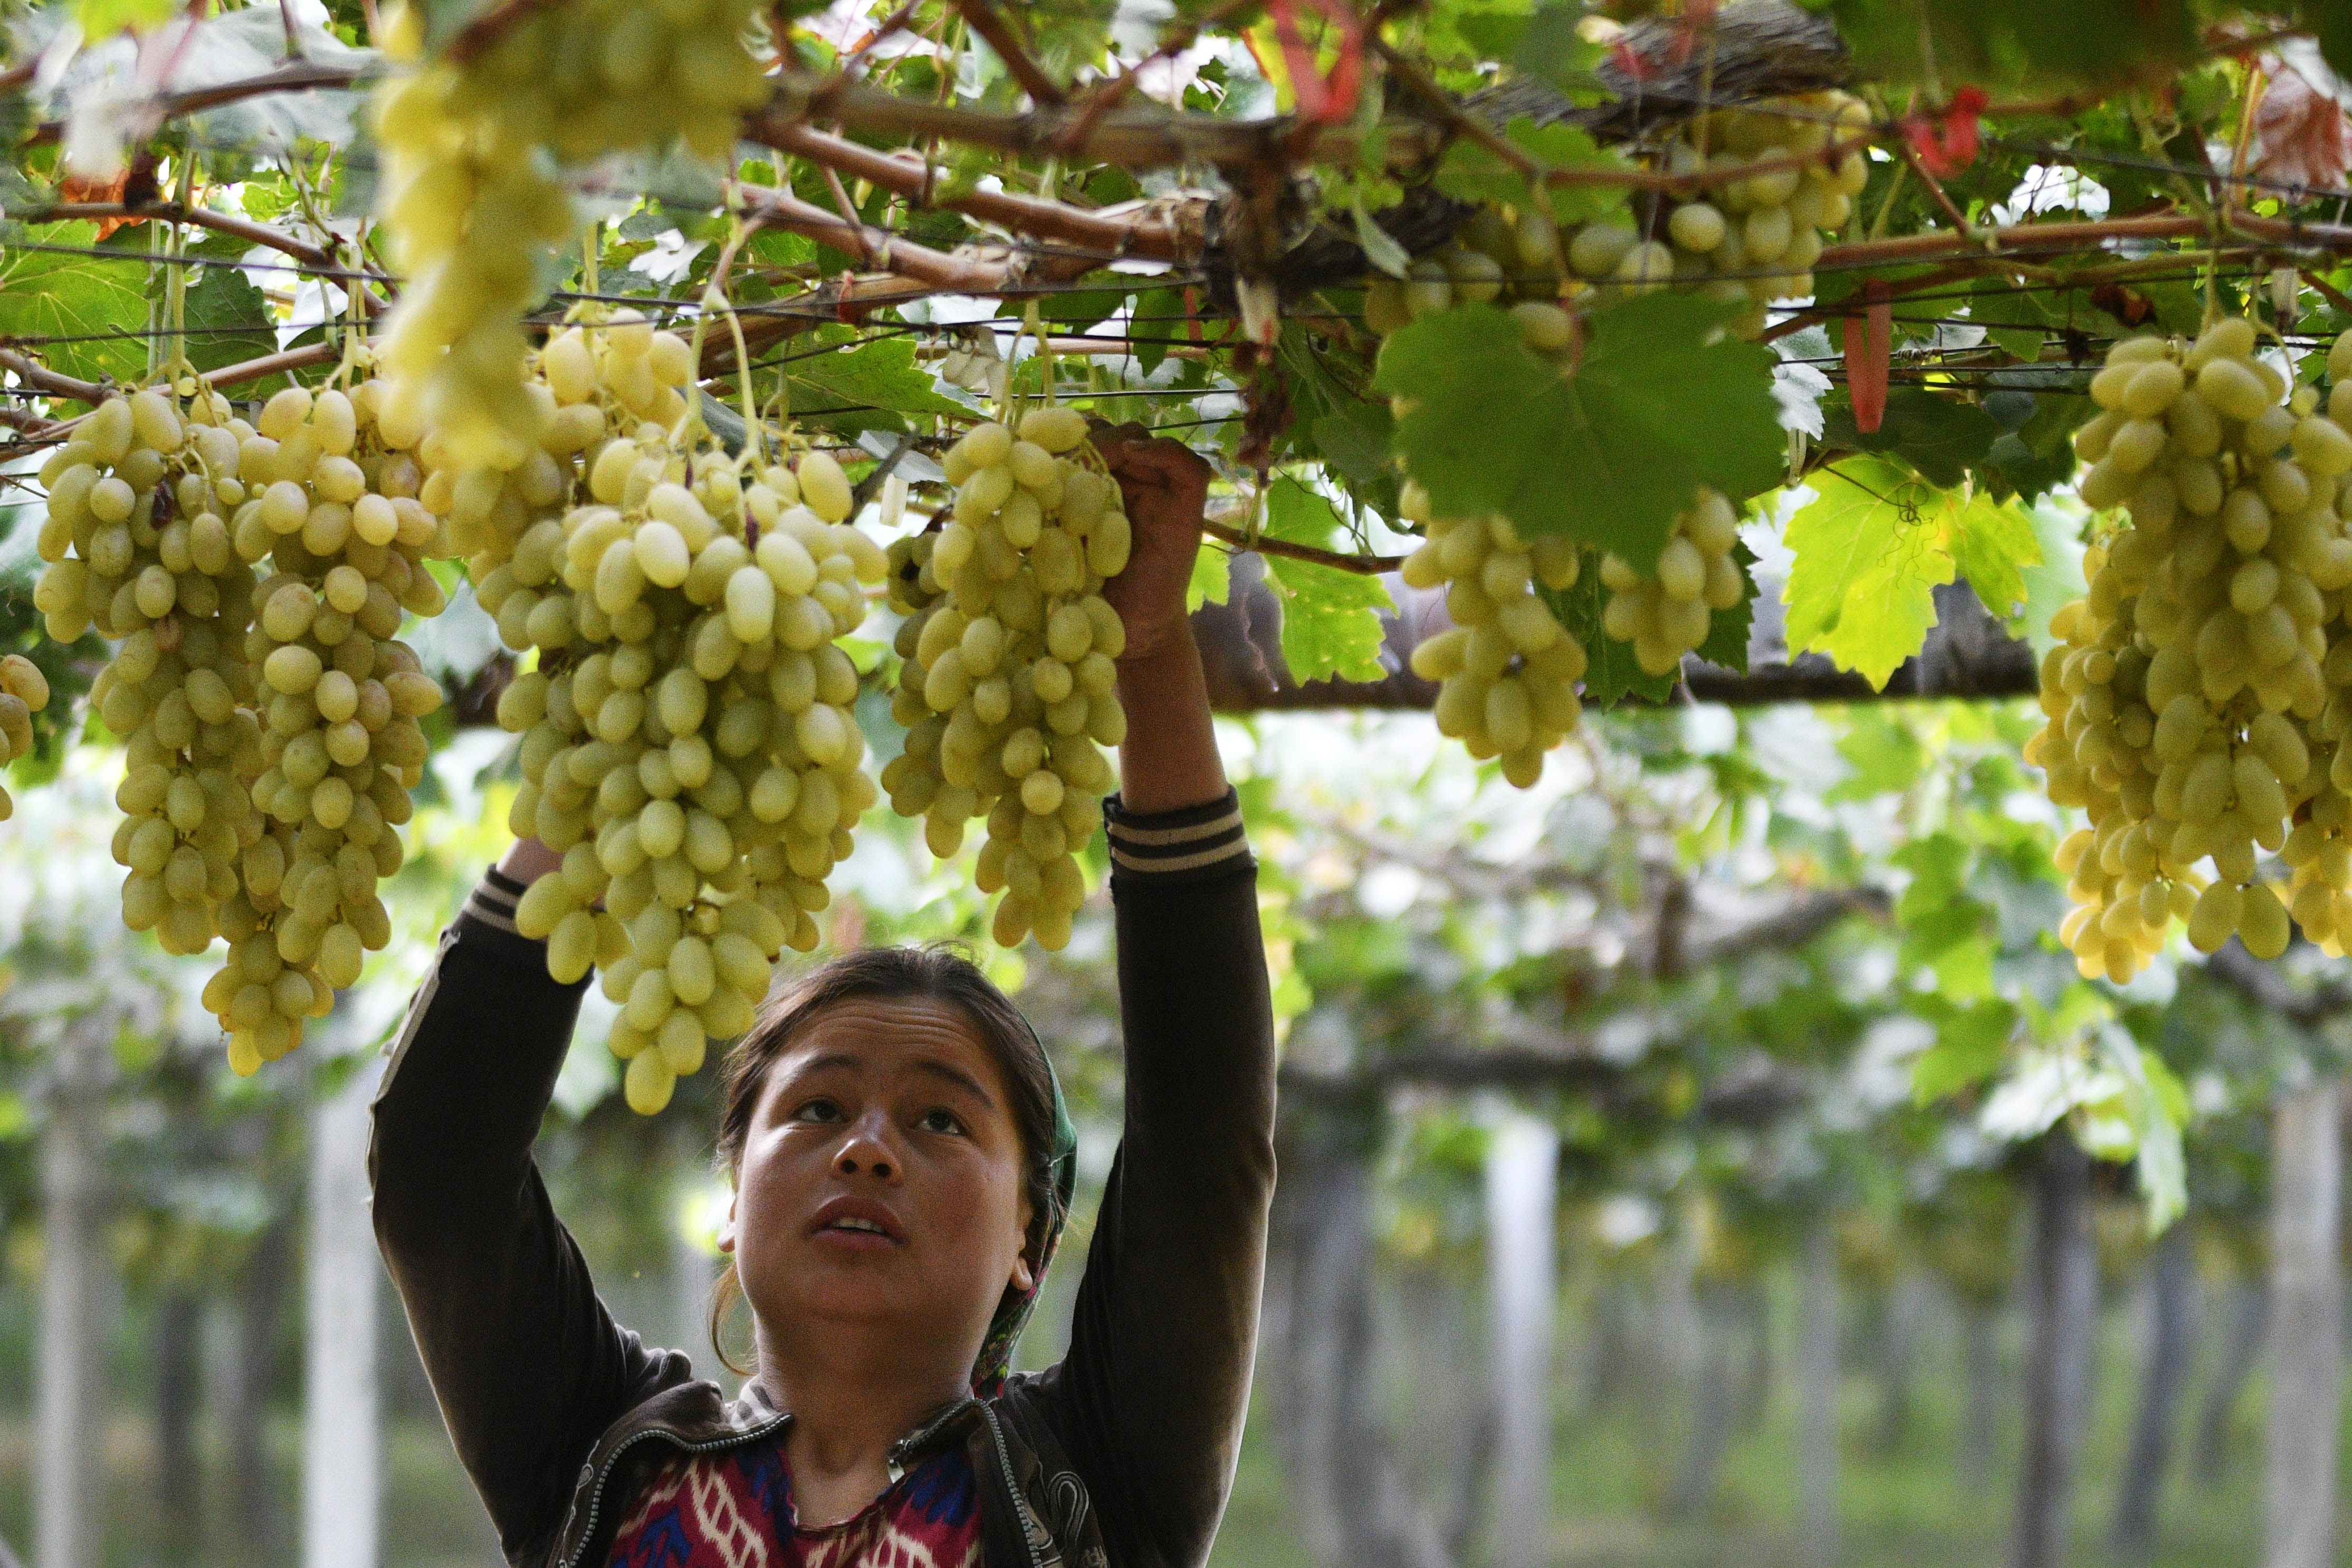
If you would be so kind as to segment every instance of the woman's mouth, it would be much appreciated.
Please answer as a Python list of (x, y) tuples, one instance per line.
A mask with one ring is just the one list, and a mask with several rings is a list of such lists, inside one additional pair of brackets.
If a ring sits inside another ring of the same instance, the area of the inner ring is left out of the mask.
[(808, 1233), (831, 1244), (862, 1250), (895, 1247), (905, 1242), (904, 1229), (890, 1208), (878, 1201), (845, 1195), (834, 1198), (822, 1205), (813, 1217)]

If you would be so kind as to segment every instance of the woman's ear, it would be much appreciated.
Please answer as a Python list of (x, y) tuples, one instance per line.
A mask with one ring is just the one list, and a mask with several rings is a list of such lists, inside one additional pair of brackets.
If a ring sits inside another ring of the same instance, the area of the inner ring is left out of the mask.
[(736, 1213), (737, 1196), (731, 1193), (726, 1215), (718, 1231), (717, 1247), (723, 1253), (730, 1254), (735, 1250), (737, 1220)]
[(1019, 1203), (1016, 1219), (1016, 1250), (1008, 1280), (1013, 1289), (1024, 1294), (1035, 1289), (1036, 1274), (1027, 1255), (1031, 1229), (1032, 1207), (1025, 1194)]

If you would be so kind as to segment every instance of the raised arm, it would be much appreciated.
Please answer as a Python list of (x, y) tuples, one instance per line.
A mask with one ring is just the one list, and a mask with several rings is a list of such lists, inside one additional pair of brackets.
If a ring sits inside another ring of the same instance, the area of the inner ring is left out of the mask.
[(615, 1417), (659, 1388), (690, 1376), (685, 1356), (647, 1351), (603, 1308), (573, 1239), (554, 1215), (530, 1152), (570, 1039), (583, 984), (560, 985), (547, 974), (544, 946), (514, 931), (513, 904), (530, 880), (552, 867), (552, 855), (527, 840), (486, 877), (452, 925), (408, 1015), (375, 1102), (370, 1163), (376, 1235), (459, 1456), (485, 1501), (510, 1562), (536, 1561), (557, 1531), (578, 1470), (598, 1436)]
[(1252, 861), (1216, 751), (1202, 673), (1184, 615), (1183, 594), (1199, 541), (1208, 468), (1177, 443), (1113, 437), (1101, 443), (1126, 495), (1138, 544), (1130, 569), (1107, 590), (1129, 627), (1119, 689), (1129, 715), (1120, 803), (1108, 815), (1127, 1063), (1124, 1131), (1079, 1294), (1069, 1358), (1046, 1379), (1075, 1427), (1072, 1453), (1104, 1457), (1089, 1478), (1115, 1563), (1192, 1565), (1204, 1560), (1230, 1487), (1248, 1398), (1273, 1177), (1274, 1038)]

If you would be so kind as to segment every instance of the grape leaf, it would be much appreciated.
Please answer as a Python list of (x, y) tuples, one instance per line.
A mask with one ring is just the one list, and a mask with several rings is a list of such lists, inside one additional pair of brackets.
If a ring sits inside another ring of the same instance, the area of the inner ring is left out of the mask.
[(1342, 529), (1341, 520), (1328, 500), (1295, 477), (1284, 476), (1275, 479), (1266, 491), (1263, 531), (1265, 536), (1320, 548), (1330, 548)]
[(2037, 408), (2022, 426), (1996, 439), (1987, 453), (1982, 468), (2000, 483), (2012, 489), (2020, 500), (2032, 500), (2071, 478), (2076, 467), (2071, 434), (2096, 411), (2087, 395), (2044, 391), (2034, 394)]
[(1569, 589), (1557, 591), (1538, 587), (1536, 593), (1547, 603), (1560, 624), (1583, 647), (1589, 662), (1581, 683), (1583, 700), (1590, 706), (1606, 709), (1631, 696), (1654, 703), (1664, 702), (1671, 695), (1677, 677), (1673, 673), (1653, 676), (1641, 669), (1631, 645), (1608, 637), (1602, 629), (1602, 613), (1610, 595), (1595, 563), (1588, 556), (1586, 568)]
[(1956, 566), (1934, 515), (1947, 504), (1939, 492), (1887, 458), (1864, 458), (1818, 472), (1811, 480), (1819, 497), (1790, 518), (1784, 539), (1794, 556), (1782, 597), (1789, 607), (1786, 635), (1791, 649), (1826, 651), (1841, 668), (1858, 670), (1881, 689), (1896, 667), (1918, 651), (1927, 629), (1937, 623), (1931, 587), (1953, 580)]
[(1230, 591), (1230, 553), (1221, 543), (1204, 540), (1196, 552), (1187, 589), (1186, 606), (1188, 613), (1200, 609), (1204, 603), (1227, 604)]
[(1889, 6), (1870, 0), (1834, 0), (1827, 8), (1864, 76), (1906, 85), (1927, 80), (2001, 86), (2117, 79), (2161, 64), (2189, 60), (2198, 49), (2199, 10), (2185, 0), (2073, 0), (2053, 5), (2049, 0), (1925, 0), (1916, 5)]
[[(1443, 194), (1463, 201), (1526, 207), (1532, 201), (1527, 180), (1517, 168), (1484, 145), (1465, 137), (1450, 145), (1433, 182)], [(1508, 121), (1505, 136), (1549, 167), (1617, 172), (1628, 167), (1621, 153), (1600, 146), (1587, 132), (1566, 123), (1538, 124), (1524, 114)], [(1563, 224), (1580, 223), (1617, 210), (1625, 205), (1625, 187), (1597, 184), (1552, 187), (1548, 195), (1554, 219)]]
[(1857, 709), (1851, 727), (1838, 743), (1838, 752), (1853, 771), (1825, 793), (1823, 799), (1834, 802), (1868, 800), (1879, 795), (1906, 792), (1920, 779), (1928, 760), (1927, 749), (1909, 724), (1874, 709)]
[[(1119, 308), (1136, 290), (1132, 282), (1113, 281), (1107, 287), (1065, 287), (1045, 292), (1037, 301), (1041, 319), (1065, 325), (1082, 332), (1104, 321)], [(1021, 317), (1025, 311), (1027, 300), (1008, 300), (1000, 305), (999, 316)]]
[(1701, 660), (1744, 675), (1748, 668), (1748, 649), (1753, 617), (1755, 554), (1743, 541), (1734, 543), (1732, 558), (1739, 571), (1743, 595), (1740, 602), (1727, 610), (1712, 611), (1708, 636), (1695, 651)]
[(1858, 431), (1849, 404), (1841, 401), (1827, 407), (1822, 442), (1826, 447), (1898, 455), (1933, 484), (1946, 488), (1961, 483), (1969, 467), (1982, 460), (2002, 431), (1998, 422), (1978, 405), (1937, 395), (1921, 387), (1900, 387), (1889, 391), (1880, 429), (1867, 434)]
[(1913, 1092), (1916, 1104), (1924, 1105), (1990, 1079), (1999, 1069), (2020, 1016), (2014, 1004), (1997, 998), (1983, 998), (1958, 1007), (1930, 995), (1922, 1010), (1937, 1028), (1937, 1043), (1913, 1061)]
[(86, 379), (136, 380), (146, 369), (147, 352), (142, 338), (98, 336), (124, 331), (138, 333), (145, 322), (143, 253), (125, 251), (121, 260), (77, 253), (95, 243), (96, 225), (78, 222), (25, 227), (23, 241), (62, 247), (53, 251), (0, 247), (0, 336), (35, 340), (26, 344), (47, 365), (63, 374)]
[(1358, 243), (1370, 264), (1383, 273), (1401, 279), (1406, 275), (1412, 258), (1401, 242), (1375, 222), (1360, 199), (1352, 205), (1352, 217)]
[[(207, 266), (193, 269), (184, 295), (184, 321), (188, 331), (184, 352), (198, 370), (208, 371), (276, 353), (277, 343), (268, 303), (247, 272), (235, 266)], [(151, 290), (160, 299), (164, 297), (164, 279), (160, 270)]]
[(1381, 579), (1284, 558), (1263, 557), (1266, 581), (1282, 606), (1281, 646), (1294, 678), (1302, 683), (1335, 677), (1356, 682), (1377, 682), (1389, 673), (1380, 658), (1384, 632), (1380, 614), (1394, 607)]
[(72, 13), (85, 37), (101, 40), (126, 27), (142, 31), (159, 25), (179, 8), (173, 0), (77, 0)]
[(1721, 334), (1724, 307), (1695, 296), (1663, 293), (1624, 300), (1590, 317), (1580, 362), (1567, 371), (1527, 348), (1516, 321), (1492, 306), (1467, 306), (1423, 317), (1384, 341), (1373, 382), (1378, 390), (1409, 400), (1392, 437), (1409, 472), (1425, 487), (1439, 512), (1456, 516), (1504, 511), (1528, 534), (1566, 534), (1648, 570), (1696, 489), (1710, 485), (1740, 501), (1779, 481), (1786, 446), (1777, 421), (1769, 350)]
[(1979, 492), (1957, 508), (1952, 527), (1952, 547), (1958, 574), (1969, 583), (1988, 612), (2002, 621), (2010, 621), (2023, 607), (2028, 595), (2022, 569), (2042, 564), (2042, 552), (2030, 520), (2012, 504), (1998, 502)]
[(908, 337), (871, 338), (832, 352), (790, 361), (787, 381), (791, 411), (796, 418), (821, 421), (836, 429), (906, 428), (903, 414), (939, 414), (969, 417), (969, 410), (933, 391), (933, 376), (915, 364), (915, 342)]

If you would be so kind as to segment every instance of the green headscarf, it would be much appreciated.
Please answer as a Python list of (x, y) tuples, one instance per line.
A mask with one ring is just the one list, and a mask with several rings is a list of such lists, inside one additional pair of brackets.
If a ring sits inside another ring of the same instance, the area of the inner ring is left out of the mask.
[(1069, 1215), (1075, 1187), (1076, 1133), (1056, 1071), (1034, 1027), (1023, 1014), (1023, 1019), (1046, 1067), (1052, 1095), (1054, 1131), (1049, 1160), (1050, 1213), (1035, 1261), (1031, 1289), (1017, 1296), (1009, 1293), (999, 1306), (973, 1368), (971, 1384), (974, 1394), (986, 1398), (1001, 1391), (1008, 1372), (1013, 1351), (1034, 1308)]

